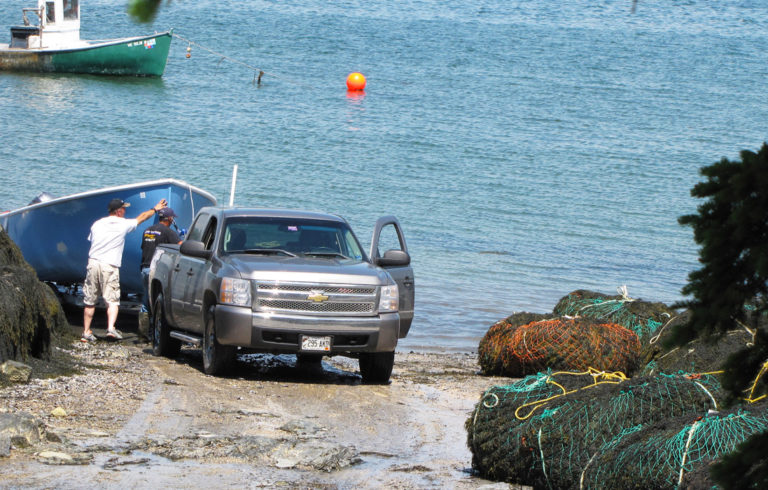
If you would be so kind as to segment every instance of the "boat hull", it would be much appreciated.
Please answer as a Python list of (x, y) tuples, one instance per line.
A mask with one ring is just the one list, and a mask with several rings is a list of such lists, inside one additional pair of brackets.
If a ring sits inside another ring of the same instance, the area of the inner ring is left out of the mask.
[[(126, 217), (131, 218), (149, 209), (164, 198), (177, 214), (176, 223), (179, 228), (189, 228), (196, 212), (202, 207), (216, 205), (216, 199), (211, 194), (181, 181), (166, 179), (86, 192), (31, 205), (0, 215), (0, 224), (19, 247), (26, 261), (35, 269), (40, 280), (67, 286), (79, 284), (84, 281), (90, 245), (88, 238), (92, 222), (107, 215), (107, 203), (114, 198), (120, 198), (132, 204), (127, 210)], [(141, 294), (143, 290), (140, 271), (142, 231), (157, 222), (157, 216), (140, 224), (138, 228), (126, 236), (120, 275), (121, 290), (123, 294)]]
[(73, 73), (107, 75), (120, 75), (160, 77), (164, 73), (172, 37), (171, 31), (150, 36), (138, 37), (86, 45), (82, 47), (55, 50), (14, 48), (0, 49), (0, 70), (11, 71)]

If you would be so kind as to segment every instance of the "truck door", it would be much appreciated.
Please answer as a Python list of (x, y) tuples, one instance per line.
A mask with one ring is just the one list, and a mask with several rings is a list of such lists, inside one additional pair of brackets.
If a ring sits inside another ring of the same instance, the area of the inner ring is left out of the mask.
[[(206, 288), (206, 272), (209, 267), (208, 260), (196, 257), (185, 257), (181, 272), (185, 272), (188, 285), (185, 290), (183, 305), (185, 324), (185, 328), (196, 333), (202, 334), (204, 329), (203, 316), (203, 301)], [(217, 221), (216, 216), (211, 216), (206, 225), (200, 240), (202, 241), (206, 250), (212, 251), (216, 237)]]
[(375, 226), (371, 243), (370, 257), (372, 262), (386, 270), (398, 285), (399, 296), (400, 329), (398, 337), (402, 338), (406, 336), (410, 328), (413, 319), (415, 290), (414, 274), (409, 259), (405, 261), (400, 260), (397, 264), (389, 265), (387, 258), (387, 251), (401, 251), (408, 255), (408, 251), (402, 228), (395, 216), (386, 216), (378, 219)]
[[(174, 324), (181, 328), (187, 329), (194, 323), (200, 320), (191, 317), (189, 309), (186, 304), (190, 295), (194, 293), (195, 284), (192, 279), (200, 265), (206, 262), (202, 259), (185, 255), (180, 253), (175, 266), (172, 271), (171, 292), (171, 313)], [(208, 228), (211, 216), (207, 214), (199, 214), (191, 228), (187, 240), (202, 241), (204, 234)]]

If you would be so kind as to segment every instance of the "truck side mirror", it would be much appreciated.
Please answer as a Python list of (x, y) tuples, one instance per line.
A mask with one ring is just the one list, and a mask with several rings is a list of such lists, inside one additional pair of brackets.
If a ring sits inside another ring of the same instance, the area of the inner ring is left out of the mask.
[(185, 240), (180, 247), (180, 252), (184, 255), (205, 259), (210, 259), (212, 252), (206, 249), (204, 243), (200, 241), (192, 240)]
[(383, 255), (383, 257), (376, 258), (376, 265), (385, 267), (390, 266), (406, 266), (410, 264), (410, 257), (408, 253), (404, 251), (400, 250), (387, 250)]

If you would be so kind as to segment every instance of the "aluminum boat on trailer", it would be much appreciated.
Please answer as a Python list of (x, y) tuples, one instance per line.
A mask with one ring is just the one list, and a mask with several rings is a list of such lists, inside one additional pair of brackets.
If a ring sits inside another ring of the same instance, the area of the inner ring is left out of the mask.
[[(89, 191), (58, 198), (54, 198), (44, 193), (22, 208), (0, 214), (0, 225), (20, 248), (25, 259), (36, 271), (40, 280), (66, 287), (78, 285), (84, 281), (90, 243), (88, 239), (91, 225), (98, 219), (107, 215), (107, 205), (112, 198), (119, 198), (130, 203), (126, 217), (132, 218), (155, 205), (160, 199), (165, 199), (178, 216), (175, 220), (178, 228), (189, 228), (197, 211), (203, 207), (216, 205), (218, 200), (210, 193), (179, 180), (165, 179)], [(140, 271), (142, 231), (157, 222), (157, 216), (139, 225), (137, 229), (126, 236), (121, 272), (121, 291), (126, 294), (141, 294), (143, 290)]]
[(9, 44), (0, 44), (0, 70), (9, 71), (70, 73), (159, 77), (163, 75), (172, 38), (172, 31), (145, 36), (99, 41), (80, 40), (80, 10), (81, 0), (38, 0), (37, 8), (23, 8), (23, 25), (11, 26), (11, 40)]

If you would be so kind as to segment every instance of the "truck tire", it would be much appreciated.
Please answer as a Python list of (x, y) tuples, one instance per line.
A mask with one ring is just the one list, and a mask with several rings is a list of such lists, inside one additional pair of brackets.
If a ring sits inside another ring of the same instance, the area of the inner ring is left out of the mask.
[(373, 384), (388, 384), (394, 364), (394, 352), (379, 352), (375, 353), (359, 353), (359, 367), (364, 383)]
[(170, 337), (170, 326), (165, 316), (164, 309), (164, 299), (162, 293), (156, 297), (152, 310), (151, 326), (150, 333), (152, 340), (153, 355), (160, 356), (173, 357), (177, 356), (180, 350), (181, 344), (180, 340), (176, 339)]
[(206, 374), (213, 375), (224, 373), (231, 367), (235, 358), (236, 347), (232, 346), (227, 346), (219, 344), (216, 338), (215, 315), (215, 307), (211, 306), (207, 312), (205, 320), (205, 329), (202, 346), (203, 352), (203, 369)]

